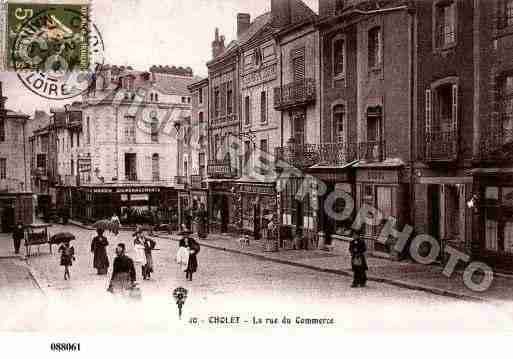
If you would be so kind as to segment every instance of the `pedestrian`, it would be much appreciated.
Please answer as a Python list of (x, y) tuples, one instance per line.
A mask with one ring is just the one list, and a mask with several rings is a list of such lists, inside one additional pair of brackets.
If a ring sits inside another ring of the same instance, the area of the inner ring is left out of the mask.
[(361, 239), (359, 231), (353, 231), (353, 239), (350, 243), (349, 249), (351, 256), (351, 264), (353, 272), (353, 282), (351, 287), (359, 287), (357, 286), (365, 287), (367, 279), (366, 271), (368, 270), (365, 254), (367, 248), (365, 242)]
[(200, 208), (198, 211), (198, 220), (199, 224), (198, 237), (203, 239), (207, 237), (208, 217), (204, 202), (200, 204)]
[(113, 215), (110, 220), (111, 226), (111, 231), (116, 237), (119, 233), (120, 225), (120, 221), (116, 213), (113, 213)]
[(146, 261), (144, 266), (143, 267), (143, 279), (145, 280), (149, 280), (154, 270), (153, 263), (152, 251), (155, 249), (156, 243), (154, 240), (148, 237), (143, 235), (143, 239), (144, 253)]
[(179, 267), (182, 272), (186, 272), (188, 265), (190, 252), (185, 239), (181, 238), (179, 242), (179, 246), (176, 257), (176, 262), (178, 263)]
[(124, 243), (119, 243), (116, 248), (116, 257), (113, 262), (113, 270), (112, 275), (108, 289), (108, 291), (114, 294), (119, 294), (130, 295), (130, 291), (134, 288), (136, 281), (136, 274), (133, 260), (126, 255), (126, 248)]
[(24, 237), (24, 231), (23, 224), (19, 221), (14, 229), (12, 234), (14, 245), (15, 254), (19, 254), (20, 247), (21, 245), (21, 241)]
[(192, 281), (192, 277), (194, 272), (196, 272), (198, 267), (197, 254), (198, 254), (200, 250), (200, 246), (198, 242), (193, 239), (194, 238), (189, 237), (188, 239), (187, 237), (187, 246), (189, 249), (189, 257), (186, 272), (186, 279)]
[(104, 230), (98, 227), (97, 232), (97, 236), (94, 237), (91, 244), (91, 251), (93, 254), (93, 267), (97, 269), (97, 275), (106, 275), (108, 270), (109, 265), (109, 261), (106, 248), (109, 244), (106, 237), (104, 235)]
[(145, 269), (144, 267), (146, 260), (145, 252), (144, 247), (144, 241), (143, 236), (142, 229), (138, 226), (135, 233), (133, 235), (135, 236), (134, 243), (134, 259), (137, 264), (141, 266), (141, 271), (143, 279), (145, 279)]
[(62, 244), (61, 245), (57, 251), (61, 252), (60, 265), (64, 266), (65, 270), (64, 275), (64, 280), (69, 280), (70, 278), (70, 273), (69, 269), (72, 265), (72, 263), (75, 259), (74, 251), (74, 247), (70, 245), (70, 241), (68, 240)]

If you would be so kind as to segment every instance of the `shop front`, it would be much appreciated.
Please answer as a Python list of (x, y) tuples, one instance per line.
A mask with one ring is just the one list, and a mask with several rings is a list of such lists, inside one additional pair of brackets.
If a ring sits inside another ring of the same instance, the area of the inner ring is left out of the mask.
[(18, 222), (26, 225), (33, 223), (33, 197), (32, 193), (9, 193), (5, 192), (0, 194), (0, 232), (11, 232)]
[(356, 209), (356, 213), (365, 205), (378, 210), (382, 215), (381, 223), (363, 224), (362, 231), (363, 238), (365, 239), (369, 251), (379, 255), (396, 258), (399, 254), (393, 251), (394, 238), (390, 238), (384, 243), (377, 240), (388, 218), (393, 216), (397, 221), (396, 228), (402, 228), (407, 223), (409, 212), (408, 180), (405, 174), (403, 166), (390, 166), (382, 165), (376, 166), (368, 164), (355, 164), (356, 172), (356, 198), (355, 203)]
[(474, 171), (474, 193), (477, 197), (476, 205), (473, 209), (475, 222), (472, 241), (472, 255), (474, 259), (484, 262), (494, 269), (509, 273), (513, 272), (513, 166), (509, 168), (504, 167), (490, 168), (479, 168)]
[(235, 213), (235, 209), (239, 205), (235, 202), (236, 198), (234, 195), (234, 181), (229, 179), (210, 179), (208, 182), (209, 189), (208, 208), (208, 212), (209, 232), (212, 233), (224, 234), (228, 233), (237, 234), (239, 233), (239, 222)]
[(272, 219), (276, 220), (278, 218), (277, 195), (275, 182), (258, 182), (236, 181), (235, 188), (235, 192), (237, 195), (237, 201), (238, 207), (235, 212), (240, 214), (240, 223), (241, 233), (251, 236), (255, 240), (259, 240), (265, 237), (268, 223)]
[(316, 231), (321, 234), (324, 241), (320, 246), (331, 245), (333, 239), (346, 240), (351, 237), (351, 228), (354, 218), (354, 211), (346, 216), (347, 208), (354, 207), (345, 201), (352, 197), (354, 202), (355, 194), (355, 174), (353, 166), (358, 161), (354, 161), (342, 166), (323, 166), (317, 165), (309, 168), (308, 173), (318, 181), (317, 186), (318, 207), (314, 214), (317, 219), (318, 227)]

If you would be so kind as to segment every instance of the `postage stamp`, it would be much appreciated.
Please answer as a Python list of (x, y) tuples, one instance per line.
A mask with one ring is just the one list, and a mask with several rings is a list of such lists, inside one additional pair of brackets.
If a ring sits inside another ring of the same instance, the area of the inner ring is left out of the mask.
[(87, 3), (76, 4), (7, 3), (7, 54), (6, 58), (7, 70), (14, 70), (27, 89), (45, 98), (61, 100), (78, 96), (88, 89), (94, 78), (94, 73), (103, 63), (103, 41), (97, 28), (90, 20), (89, 13), (90, 7)]

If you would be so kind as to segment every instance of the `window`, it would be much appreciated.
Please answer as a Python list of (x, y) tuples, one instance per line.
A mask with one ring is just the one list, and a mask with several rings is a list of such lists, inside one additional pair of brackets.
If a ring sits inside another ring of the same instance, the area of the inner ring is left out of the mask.
[(198, 100), (199, 104), (202, 104), (203, 102), (203, 88), (199, 88), (198, 93)]
[(261, 109), (260, 107), (261, 113), (261, 122), (263, 123), (267, 122), (267, 104), (266, 93), (267, 92), (263, 91), (261, 93)]
[(340, 143), (345, 142), (344, 131), (344, 125), (346, 114), (344, 105), (336, 105), (333, 109), (333, 141), (336, 142)]
[(5, 121), (6, 120), (2, 119), (0, 121), (0, 142), (4, 142), (5, 140)]
[(205, 178), (206, 177), (205, 166), (205, 154), (203, 153), (199, 153), (198, 158), (199, 170), (199, 174), (201, 178)]
[(156, 93), (155, 92), (154, 97), (155, 102), (156, 102), (160, 101), (158, 99), (158, 94)]
[(7, 159), (5, 158), (0, 158), (0, 179), (6, 179), (7, 177), (7, 169), (6, 167), (7, 163)]
[(80, 135), (78, 132), (76, 136), (77, 136), (77, 147), (80, 147)]
[(191, 102), (191, 98), (189, 97), (187, 97), (187, 103), (190, 104)]
[(125, 139), (127, 143), (134, 143), (136, 142), (135, 121), (135, 117), (133, 116), (125, 116)]
[(136, 181), (137, 179), (137, 157), (136, 153), (125, 153), (125, 176), (126, 180), (131, 181)]
[(382, 46), (381, 42), (382, 42), (381, 30), (379, 27), (375, 27), (370, 29), (368, 35), (368, 64), (369, 70), (381, 66), (382, 56), (381, 52)]
[(257, 67), (258, 66), (262, 63), (262, 53), (260, 48), (258, 46), (254, 51), (254, 63)]
[(188, 164), (187, 157), (184, 161), (183, 166), (183, 174), (186, 179), (188, 176)]
[(251, 154), (252, 156), (251, 149), (251, 142), (249, 141), (245, 141), (244, 156), (244, 168), (246, 169), (246, 173), (252, 172), (251, 171)]
[(219, 147), (220, 149), (220, 139), (219, 134), (216, 134), (214, 137), (214, 158), (217, 158)]
[(154, 100), (154, 96), (152, 92), (150, 95), (150, 101), (153, 102)]
[(70, 144), (71, 148), (75, 147), (74, 146), (74, 137), (72, 132), (69, 132)]
[(88, 117), (86, 118), (87, 134), (87, 144), (90, 144), (91, 137), (90, 124), (90, 117)]
[(75, 174), (74, 160), (72, 158), (70, 161), (70, 165), (71, 175), (74, 176)]
[(250, 97), (246, 95), (244, 103), (245, 117), (245, 124), (248, 125), (251, 123), (251, 119), (250, 114), (251, 116), (250, 105)]
[(380, 141), (381, 137), (381, 109), (380, 105), (375, 107), (369, 107), (367, 111), (367, 142), (376, 142)]
[(233, 92), (232, 83), (231, 81), (227, 83), (227, 114), (231, 114), (233, 111)]
[(345, 42), (343, 38), (336, 38), (333, 42), (333, 75), (335, 78), (340, 77), (344, 77), (345, 73)]
[(502, 11), (503, 13), (501, 18), (502, 22), (501, 23), (501, 27), (506, 27), (513, 26), (513, 0), (504, 0)]
[(216, 87), (214, 90), (214, 117), (217, 118), (219, 117), (220, 111), (220, 94), (219, 87)]
[(151, 123), (151, 141), (155, 143), (159, 141), (159, 124), (158, 119), (156, 116), (156, 114), (152, 114)]
[(267, 160), (268, 148), (268, 143), (267, 139), (262, 139), (260, 142), (260, 148), (262, 156), (261, 155), (259, 161), (261, 165), (261, 174), (265, 175), (266, 173), (267, 175), (268, 170), (267, 166), (268, 166)]
[(345, 0), (335, 0), (335, 11), (340, 11), (344, 9), (345, 4)]
[(304, 144), (305, 142), (305, 138), (304, 129), (305, 119), (306, 115), (304, 111), (299, 111), (297, 112), (292, 114), (291, 122), (292, 128), (293, 138), (295, 142), (295, 144), (299, 146)]
[(156, 153), (152, 155), (152, 180), (155, 181), (159, 181), (160, 179), (159, 157), (159, 154), (156, 154)]
[(186, 97), (181, 97), (181, 101), (182, 103), (186, 103)]
[(199, 112), (198, 115), (198, 121), (201, 125), (204, 121), (203, 112)]
[(453, 45), (456, 41), (456, 1), (450, 1), (440, 4), (436, 5), (435, 13), (436, 19), (435, 21), (436, 25), (435, 31), (436, 37), (436, 47), (441, 48)]

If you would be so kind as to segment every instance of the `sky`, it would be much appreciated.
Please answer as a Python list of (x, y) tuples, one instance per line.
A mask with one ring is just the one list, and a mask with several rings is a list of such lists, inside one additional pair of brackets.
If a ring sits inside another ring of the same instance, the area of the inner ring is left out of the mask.
[[(151, 65), (190, 66), (197, 76), (207, 76), (206, 62), (211, 59), (211, 43), (214, 37), (214, 29), (218, 27), (221, 35), (226, 36), (225, 45), (234, 39), (236, 34), (236, 14), (241, 12), (250, 14), (252, 20), (259, 15), (270, 10), (270, 0), (94, 0), (92, 7), (92, 18), (100, 32), (104, 41), (106, 63), (129, 66), (139, 70), (147, 70)], [(0, 80), (4, 83), (4, 96), (9, 96), (7, 108), (33, 115), (35, 108), (48, 111), (50, 107), (60, 106), (71, 101), (60, 102), (44, 99), (29, 92), (19, 81), (14, 73), (0, 73)], [(317, 13), (318, 7), (318, 0), (302, 0)]]

